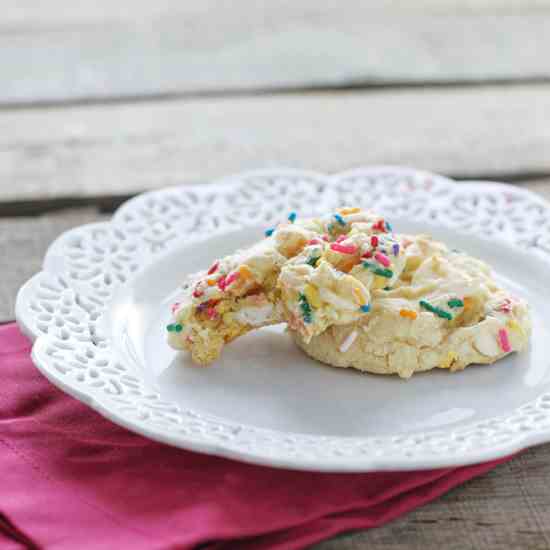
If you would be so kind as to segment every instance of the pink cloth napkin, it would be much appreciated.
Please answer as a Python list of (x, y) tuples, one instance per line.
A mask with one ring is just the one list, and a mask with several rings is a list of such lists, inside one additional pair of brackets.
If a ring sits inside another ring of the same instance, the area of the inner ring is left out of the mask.
[(62, 549), (112, 548), (151, 549), (299, 549), (342, 532), (379, 526), (437, 497), (451, 488), (491, 469), (502, 460), (473, 466), (426, 471), (355, 474), (321, 474), (267, 468), (180, 450), (145, 439), (113, 424), (78, 401), (58, 390), (39, 373), (29, 359), (30, 343), (13, 324), (0, 326), (0, 469), (2, 473), (0, 495), (0, 542), (2, 548), (32, 547)]

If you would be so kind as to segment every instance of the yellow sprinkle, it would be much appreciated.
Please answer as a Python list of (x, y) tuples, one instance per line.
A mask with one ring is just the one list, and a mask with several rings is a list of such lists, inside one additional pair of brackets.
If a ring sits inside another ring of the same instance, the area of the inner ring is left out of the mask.
[(304, 293), (310, 305), (315, 308), (321, 308), (322, 302), (317, 288), (311, 284), (307, 284), (304, 289)]
[(362, 291), (359, 287), (353, 287), (353, 292), (360, 306), (361, 305), (365, 305), (367, 302), (367, 300)]
[(399, 312), (400, 316), (403, 317), (413, 319), (413, 320), (417, 318), (417, 312), (413, 310), (403, 309), (402, 308)]
[(241, 277), (245, 279), (248, 279), (253, 278), (253, 274), (249, 267), (245, 264), (244, 264), (240, 266), (238, 270)]
[(524, 337), (525, 336), (525, 332), (522, 326), (514, 319), (509, 319), (506, 324), (511, 330), (517, 331), (520, 335)]
[(342, 215), (346, 215), (360, 212), (361, 209), (357, 207), (353, 207), (351, 208), (345, 208), (339, 209), (339, 211)]
[(217, 284), (216, 280), (212, 279), (207, 279), (207, 282), (208, 286), (215, 286)]
[(464, 305), (464, 309), (467, 310), (472, 308), (474, 304), (474, 302), (473, 298), (469, 297), (464, 297), (463, 300)]
[(453, 363), (458, 359), (458, 355), (453, 351), (449, 351), (445, 359), (439, 364), (439, 368), (446, 369), (450, 368)]

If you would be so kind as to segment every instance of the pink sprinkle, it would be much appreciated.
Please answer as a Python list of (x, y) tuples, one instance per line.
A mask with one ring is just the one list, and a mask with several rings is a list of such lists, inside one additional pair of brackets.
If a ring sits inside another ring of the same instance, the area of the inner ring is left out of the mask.
[(215, 308), (213, 307), (208, 307), (206, 311), (208, 317), (211, 319), (215, 318), (217, 316), (217, 312)]
[(356, 253), (357, 251), (357, 246), (353, 245), (344, 245), (337, 243), (333, 243), (330, 247), (332, 251), (338, 252), (344, 254), (349, 254), (351, 255)]
[(337, 243), (341, 243), (343, 241), (347, 238), (347, 235), (340, 235), (336, 240), (335, 242)]
[(506, 298), (503, 303), (497, 309), (497, 311), (500, 311), (506, 313), (510, 313), (512, 308), (511, 305), (511, 301), (507, 298)]
[(364, 253), (362, 257), (365, 258), (372, 258), (373, 254), (372, 251), (368, 251)]
[(202, 290), (197, 287), (193, 292), (193, 297), (197, 298), (201, 297), (204, 293)]
[(498, 338), (500, 346), (503, 352), (507, 353), (511, 351), (512, 351), (508, 337), (508, 334), (506, 330), (502, 329), (500, 329), (498, 333)]
[(312, 240), (308, 241), (308, 245), (314, 245), (319, 244), (322, 242), (317, 239), (310, 239)]
[(371, 246), (373, 247), (377, 247), (379, 243), (378, 237), (374, 235), (371, 238)]
[(385, 267), (390, 267), (391, 263), (388, 257), (380, 252), (377, 252), (374, 256), (377, 261)]
[(220, 277), (217, 282), (217, 286), (218, 286), (220, 290), (224, 291), (227, 284), (226, 279), (227, 279), (225, 275), (224, 275)]
[(235, 280), (239, 278), (239, 274), (238, 272), (234, 272), (230, 274), (229, 274), (225, 280), (225, 284), (224, 286), (226, 287), (233, 283)]
[(322, 237), (322, 240), (326, 242), (329, 242), (329, 238), (328, 235), (324, 234)]
[(215, 262), (210, 268), (207, 273), (209, 275), (213, 274), (218, 268), (219, 266), (219, 262)]
[(176, 313), (175, 312), (178, 308), (180, 304), (179, 302), (175, 302), (172, 306), (171, 309), (172, 313)]

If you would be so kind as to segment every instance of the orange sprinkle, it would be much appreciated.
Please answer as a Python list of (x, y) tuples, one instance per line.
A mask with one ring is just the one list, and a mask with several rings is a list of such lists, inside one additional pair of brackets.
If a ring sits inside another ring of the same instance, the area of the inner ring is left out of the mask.
[(474, 304), (474, 300), (470, 297), (464, 297), (463, 299), (464, 309), (467, 310), (472, 308)]
[(354, 207), (350, 208), (345, 208), (339, 209), (339, 212), (343, 215), (353, 214), (356, 213), (360, 212), (361, 209), (357, 207)]
[(399, 312), (400, 316), (402, 317), (409, 318), (413, 320), (417, 318), (417, 312), (413, 310), (403, 309), (402, 308)]
[(247, 279), (253, 278), (253, 274), (249, 267), (244, 264), (240, 266), (238, 270), (240, 275), (242, 278)]
[(213, 279), (207, 279), (207, 282), (208, 286), (215, 286), (217, 283), (217, 281)]

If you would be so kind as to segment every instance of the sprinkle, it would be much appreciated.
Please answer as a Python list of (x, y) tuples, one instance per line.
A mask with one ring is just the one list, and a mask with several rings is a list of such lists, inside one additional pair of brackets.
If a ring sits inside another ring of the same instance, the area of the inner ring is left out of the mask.
[(317, 239), (314, 238), (314, 239), (309, 240), (307, 244), (310, 245), (314, 245), (321, 244), (321, 241)]
[(335, 241), (336, 243), (340, 243), (345, 240), (347, 239), (347, 235), (340, 235)]
[(377, 230), (381, 232), (385, 232), (386, 231), (386, 227), (384, 221), (385, 220), (380, 220), (373, 225), (373, 229)]
[(447, 302), (447, 303), (449, 307), (453, 308), (464, 307), (464, 303), (462, 300), (458, 299), (452, 299)]
[(514, 319), (511, 319), (507, 321), (507, 325), (510, 329), (515, 331), (519, 333), (522, 337), (525, 337), (525, 332), (522, 326)]
[(329, 240), (329, 236), (325, 234), (322, 236), (322, 240), (326, 242), (330, 241)]
[(353, 292), (359, 304), (362, 305), (366, 304), (367, 301), (362, 290), (358, 287), (353, 287)]
[(357, 213), (361, 211), (362, 210), (358, 207), (350, 207), (348, 208), (343, 208), (339, 210), (342, 215), (345, 215)]
[(214, 279), (207, 279), (207, 282), (208, 286), (215, 286), (217, 283), (218, 282)]
[(383, 288), (384, 291), (388, 291), (392, 290), (391, 287), (387, 286)]
[(507, 353), (511, 351), (512, 351), (508, 337), (508, 332), (504, 329), (500, 329), (498, 332), (498, 338), (499, 344), (503, 352)]
[(393, 244), (393, 248), (392, 246), (394, 256), (398, 256), (400, 248), (398, 243)]
[(371, 236), (371, 246), (373, 247), (377, 247), (379, 243), (379, 240), (377, 236), (376, 235), (372, 235), (374, 236)]
[(360, 306), (360, 310), (365, 313), (368, 313), (370, 311), (371, 307), (369, 304), (364, 304)]
[(311, 265), (309, 266), (315, 267), (316, 265), (316, 264), (320, 258), (320, 256), (313, 256), (306, 260), (306, 264)]
[(300, 304), (300, 308), (301, 308), (305, 323), (311, 323), (312, 319), (311, 313), (311, 307), (305, 295), (304, 294), (300, 294), (299, 298)]
[(198, 298), (202, 296), (204, 293), (202, 290), (197, 287), (193, 292), (193, 294), (192, 294), (194, 298)]
[(385, 226), (387, 231), (389, 232), (393, 231), (391, 224), (387, 222), (385, 222)]
[(512, 304), (510, 299), (506, 298), (503, 302), (497, 309), (497, 311), (500, 311), (506, 313), (510, 313), (512, 309)]
[(370, 251), (365, 252), (362, 257), (365, 258), (372, 258), (373, 254), (372, 251), (368, 250)]
[(224, 291), (227, 283), (226, 282), (226, 275), (223, 275), (218, 279), (217, 284), (220, 290)]
[(417, 312), (413, 310), (405, 309), (401, 309), (398, 314), (402, 317), (408, 318), (414, 320), (417, 318)]
[(296, 212), (291, 212), (288, 217), (288, 220), (292, 223), (294, 223), (296, 219), (297, 215)]
[(357, 251), (357, 246), (353, 245), (344, 245), (337, 243), (332, 243), (330, 246), (331, 250), (344, 254), (349, 254), (351, 255), (356, 253)]
[(172, 306), (171, 308), (171, 312), (174, 313), (175, 313), (175, 312), (178, 308), (180, 304), (179, 302), (175, 302)]
[(215, 262), (210, 268), (207, 273), (209, 275), (213, 274), (218, 268), (219, 266), (219, 262)]
[(169, 332), (172, 332), (174, 330), (174, 326), (173, 324), (169, 324), (166, 326), (166, 330)]
[(240, 274), (239, 272), (231, 272), (233, 273), (229, 274), (225, 280), (225, 287), (229, 286), (232, 283), (239, 278)]
[(463, 300), (464, 308), (465, 310), (469, 310), (470, 309), (474, 306), (474, 302), (473, 298), (469, 297), (465, 297)]
[(429, 311), (435, 314), (440, 317), (448, 320), (452, 320), (452, 315), (444, 310), (436, 306), (434, 306), (428, 302), (423, 300), (420, 300), (420, 306)]
[(174, 327), (175, 332), (179, 333), (180, 332), (183, 330), (183, 326), (181, 324), (177, 323)]
[(390, 267), (391, 263), (388, 257), (380, 252), (377, 252), (374, 256), (376, 260), (380, 263), (385, 267)]
[(311, 305), (315, 308), (320, 308), (322, 305), (322, 301), (319, 294), (318, 289), (314, 285), (310, 284), (306, 284), (304, 290), (304, 294), (307, 299)]
[(344, 226), (346, 225), (346, 221), (344, 219), (340, 214), (334, 214), (334, 217), (338, 223), (342, 226)]
[(211, 320), (215, 318), (217, 315), (218, 314), (215, 308), (213, 307), (208, 307), (206, 311), (207, 315)]
[(253, 278), (253, 274), (249, 267), (245, 264), (242, 264), (239, 268), (238, 270), (239, 276), (243, 278), (244, 279), (251, 279)]
[(265, 236), (268, 237), (269, 237), (274, 233), (275, 229), (276, 228), (270, 228), (265, 231)]
[(363, 267), (370, 269), (377, 275), (387, 278), (392, 278), (393, 276), (393, 271), (389, 269), (383, 269), (379, 268), (374, 264), (367, 262), (363, 262)]
[(344, 340), (340, 346), (338, 350), (342, 353), (346, 353), (352, 345), (357, 337), (359, 333), (355, 330), (353, 330)]
[(182, 331), (183, 330), (183, 326), (181, 324), (177, 323), (173, 324), (171, 323), (166, 326), (167, 331), (170, 332), (176, 332), (178, 333)]

